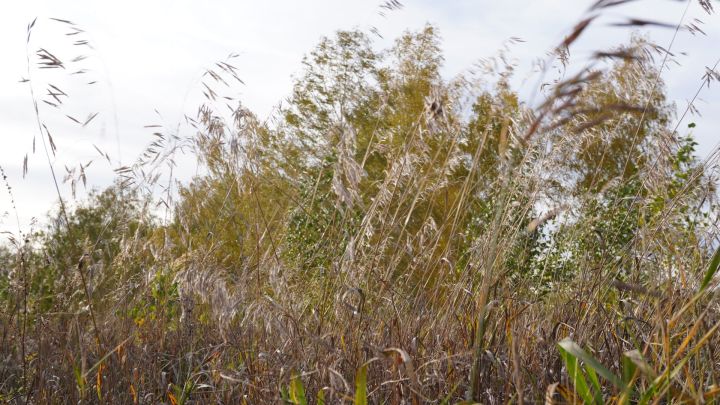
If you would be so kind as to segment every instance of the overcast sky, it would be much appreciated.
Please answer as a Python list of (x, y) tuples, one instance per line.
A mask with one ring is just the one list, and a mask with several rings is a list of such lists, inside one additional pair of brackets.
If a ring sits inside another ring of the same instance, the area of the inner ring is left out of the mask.
[[(404, 9), (380, 15), (380, 0), (299, 0), (227, 1), (154, 0), (148, 1), (31, 0), (6, 3), (0, 16), (0, 138), (0, 162), (13, 189), (23, 231), (27, 231), (32, 217), (42, 219), (57, 199), (38, 133), (28, 84), (19, 81), (27, 77), (26, 46), (27, 25), (38, 17), (28, 49), (33, 54), (40, 47), (65, 58), (67, 71), (33, 69), (31, 73), (37, 98), (45, 100), (45, 83), (53, 83), (68, 94), (62, 113), (41, 104), (40, 111), (59, 149), (51, 158), (61, 179), (66, 167), (96, 159), (87, 171), (88, 187), (102, 187), (112, 182), (112, 168), (132, 162), (151, 139), (151, 130), (142, 127), (153, 123), (175, 128), (185, 113), (194, 113), (201, 91), (199, 78), (205, 68), (233, 53), (240, 55), (233, 61), (245, 85), (234, 88), (243, 103), (263, 118), (291, 91), (292, 75), (300, 70), (302, 56), (313, 48), (320, 38), (341, 29), (376, 27), (384, 39), (377, 39), (378, 49), (406, 30), (419, 29), (429, 21), (439, 27), (445, 54), (444, 74), (448, 79), (470, 68), (478, 59), (496, 54), (509, 37), (519, 37), (526, 41), (512, 46), (510, 55), (519, 60), (517, 86), (526, 94), (535, 81), (521, 81), (530, 74), (532, 62), (558, 43), (584, 14), (592, 1), (579, 0), (403, 0)], [(682, 30), (672, 48), (680, 64), (664, 73), (670, 98), (682, 111), (699, 87), (706, 66), (712, 66), (720, 56), (720, 15), (706, 15), (694, 0), (682, 22), (691, 23), (698, 17), (707, 36), (694, 36)], [(615, 9), (601, 20), (571, 49), (573, 59), (580, 62), (592, 51), (626, 41), (631, 33), (627, 29), (609, 28), (608, 24), (631, 16), (678, 25), (688, 4), (684, 1), (645, 0)], [(696, 133), (703, 156), (715, 147), (720, 121), (720, 91), (716, 86), (703, 90), (698, 106), (704, 116), (687, 119), (697, 123)], [(0, 231), (18, 231), (7, 192), (0, 193)], [(655, 28), (646, 32), (657, 44), (668, 46), (674, 30)], [(69, 27), (48, 18), (69, 19), (86, 32), (68, 37)], [(100, 114), (83, 127), (73, 123), (65, 114), (84, 122), (94, 111)], [(101, 162), (93, 144), (111, 156), (112, 164)], [(67, 45), (86, 38), (93, 47)], [(29, 153), (27, 176), (23, 179), (23, 157)], [(67, 72), (83, 68), (88, 72), (68, 78)], [(79, 54), (89, 57), (76, 63), (67, 62)], [(61, 193), (70, 199), (70, 188), (63, 184)], [(34, 135), (37, 139), (36, 154), (32, 153)], [(184, 167), (184, 174), (193, 173), (194, 167)]]

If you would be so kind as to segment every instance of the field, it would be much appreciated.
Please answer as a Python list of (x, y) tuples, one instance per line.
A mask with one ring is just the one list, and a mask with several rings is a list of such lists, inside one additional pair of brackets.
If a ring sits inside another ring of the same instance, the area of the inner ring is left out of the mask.
[[(116, 184), (74, 205), (60, 198), (60, 172), (55, 180), (60, 201), (42, 230), (14, 232), (0, 250), (0, 403), (202, 404), (219, 403), (489, 404), (500, 403), (716, 403), (720, 390), (720, 316), (716, 275), (720, 262), (717, 225), (716, 150), (699, 160), (691, 120), (695, 99), (679, 110), (667, 102), (661, 72), (674, 56), (639, 33), (614, 49), (599, 50), (583, 63), (574, 63), (568, 52), (578, 38), (592, 34), (594, 19), (627, 1), (600, 0), (545, 59), (546, 74), (532, 106), (511, 88), (513, 69), (502, 52), (470, 74), (448, 79), (439, 74), (443, 61), (439, 31), (431, 25), (398, 38), (389, 49), (377, 50), (370, 33), (355, 30), (332, 33), (309, 51), (287, 102), (264, 121), (225, 93), (242, 81), (232, 59), (219, 62), (203, 75), (205, 102), (186, 121), (193, 130), (181, 135), (153, 126), (153, 140), (133, 164), (116, 168)], [(204, 171), (187, 184), (172, 177), (179, 153), (199, 159)], [(64, 61), (43, 48), (29, 53), (28, 68), (64, 69)], [(39, 109), (37, 143), (53, 171), (54, 140)], [(64, 92), (55, 86), (33, 96), (36, 105), (54, 104), (61, 111)], [(720, 78), (716, 70), (708, 68), (695, 97)], [(65, 178), (74, 187), (86, 181), (82, 165)], [(631, 18), (622, 30), (660, 23)], [(2, 173), (10, 200), (14, 180)], [(385, 2), (388, 12), (402, 4)]]

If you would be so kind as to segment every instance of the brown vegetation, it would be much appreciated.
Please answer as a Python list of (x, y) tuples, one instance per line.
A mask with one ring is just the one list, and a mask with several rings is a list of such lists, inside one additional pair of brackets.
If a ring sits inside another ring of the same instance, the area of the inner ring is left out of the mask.
[[(599, 1), (555, 50), (547, 65), (566, 66), (567, 77), (542, 86), (539, 106), (525, 105), (508, 85), (512, 71), (502, 54), (473, 73), (447, 81), (439, 74), (442, 58), (437, 31), (432, 26), (400, 37), (392, 48), (378, 53), (363, 32), (342, 32), (323, 40), (306, 59), (287, 104), (266, 122), (222, 94), (240, 80), (231, 62), (220, 62), (204, 75), (205, 104), (188, 121), (193, 135), (182, 137), (157, 129), (152, 143), (134, 165), (118, 168), (118, 183), (74, 209), (62, 203), (46, 230), (28, 235), (2, 251), (0, 274), (0, 400), (12, 403), (392, 403), (603, 403), (712, 403), (718, 392), (718, 306), (715, 276), (718, 265), (714, 176), (715, 155), (702, 162), (695, 157), (692, 137), (679, 131), (681, 123), (665, 100), (660, 73), (670, 52), (635, 36), (628, 46), (597, 52), (584, 68), (576, 70), (567, 58), (567, 49), (591, 28), (596, 15), (625, 1)], [(182, 151), (196, 155), (207, 172), (173, 191), (173, 158)], [(64, 62), (43, 48), (35, 55), (41, 68), (58, 68)], [(54, 150), (52, 138), (36, 108), (41, 141)], [(50, 88), (48, 101), (60, 110), (65, 91)], [(644, 26), (654, 22), (629, 18), (623, 25)], [(83, 164), (68, 179), (84, 181)], [(165, 221), (158, 218), (158, 205), (170, 215)], [(150, 186), (167, 185), (160, 197)], [(717, 79), (714, 70), (698, 87)]]

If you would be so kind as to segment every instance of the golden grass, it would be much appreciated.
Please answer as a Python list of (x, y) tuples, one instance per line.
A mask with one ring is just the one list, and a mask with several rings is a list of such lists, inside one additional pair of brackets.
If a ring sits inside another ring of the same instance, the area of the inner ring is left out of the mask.
[[(672, 127), (659, 73), (670, 53), (638, 39), (631, 46), (596, 52), (587, 67), (540, 90), (544, 100), (536, 107), (520, 104), (506, 83), (510, 65), (499, 68), (496, 90), (484, 92), (468, 76), (447, 82), (434, 73), (437, 38), (431, 26), (422, 32), (406, 34), (386, 56), (373, 53), (363, 33), (343, 31), (308, 56), (305, 76), (297, 81), (290, 104), (265, 123), (223, 96), (223, 90), (240, 80), (230, 61), (218, 63), (202, 77), (206, 102), (188, 122), (193, 134), (183, 138), (152, 126), (155, 138), (135, 164), (118, 168), (118, 185), (71, 211), (61, 199), (58, 215), (45, 232), (28, 234), (2, 251), (0, 281), (0, 401), (11, 403), (419, 403), (711, 403), (718, 394), (718, 318), (715, 275), (720, 261), (716, 248), (714, 169), (716, 154), (701, 163), (694, 158), (691, 142), (677, 133), (685, 114)], [(601, 13), (626, 1), (598, 1), (555, 50), (548, 63), (568, 63), (567, 51)], [(203, 162), (208, 174), (176, 189), (172, 187), (174, 156), (188, 150)], [(34, 68), (62, 69), (63, 60), (42, 48), (28, 59), (28, 80), (32, 90)], [(44, 108), (36, 108), (38, 131), (52, 170), (53, 139), (43, 121)], [(45, 104), (59, 110), (66, 92), (52, 85)], [(643, 26), (662, 23), (630, 18), (618, 25)], [(55, 20), (77, 34), (83, 32), (68, 20)], [(167, 208), (167, 219), (158, 220), (156, 203)], [(402, 6), (393, 0), (382, 5), (387, 12)], [(70, 181), (85, 181), (82, 166)], [(98, 115), (92, 112), (86, 120), (73, 120), (82, 127)], [(162, 196), (146, 190), (166, 184)], [(716, 79), (709, 73), (699, 88)]]

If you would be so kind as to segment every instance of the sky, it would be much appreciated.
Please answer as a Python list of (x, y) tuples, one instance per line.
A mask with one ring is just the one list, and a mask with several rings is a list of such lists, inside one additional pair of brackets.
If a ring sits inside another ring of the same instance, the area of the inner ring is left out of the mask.
[[(381, 0), (243, 0), (225, 1), (155, 0), (149, 1), (29, 0), (6, 3), (0, 18), (0, 140), (0, 164), (7, 175), (16, 210), (7, 191), (0, 192), (0, 231), (27, 232), (34, 221), (42, 223), (58, 199), (39, 133), (30, 90), (34, 89), (37, 100), (49, 99), (45, 91), (49, 83), (67, 93), (61, 110), (40, 103), (39, 112), (58, 149), (48, 156), (61, 182), (67, 170), (94, 161), (86, 170), (87, 186), (77, 185), (77, 198), (82, 198), (85, 189), (106, 187), (114, 180), (113, 169), (133, 162), (152, 139), (150, 124), (177, 129), (185, 114), (194, 114), (201, 98), (201, 75), (208, 67), (234, 53), (233, 61), (244, 84), (232, 87), (233, 95), (260, 117), (265, 117), (291, 92), (293, 77), (301, 71), (302, 57), (322, 38), (342, 29), (378, 30), (374, 45), (381, 50), (406, 30), (416, 30), (431, 22), (440, 30), (445, 59), (443, 74), (449, 79), (469, 70), (480, 59), (496, 55), (510, 37), (524, 40), (509, 47), (509, 55), (517, 60), (515, 85), (522, 94), (530, 94), (536, 82), (531, 74), (533, 62), (559, 43), (586, 14), (593, 0), (403, 0), (403, 9), (381, 13)], [(597, 20), (571, 49), (572, 60), (581, 63), (594, 51), (628, 41), (631, 30), (610, 26), (629, 17), (655, 20), (674, 25), (696, 23), (707, 35), (681, 30), (670, 48), (679, 64), (671, 64), (663, 75), (670, 99), (681, 113), (700, 86), (707, 66), (713, 66), (720, 56), (720, 1), (715, 14), (707, 15), (696, 1), (641, 0), (616, 8)], [(700, 156), (707, 156), (720, 139), (720, 91), (716, 85), (703, 89), (696, 104), (702, 115), (689, 117), (682, 124), (695, 121)], [(37, 69), (35, 52), (42, 47), (66, 62), (66, 69)], [(642, 32), (663, 47), (669, 47), (675, 30), (652, 27)], [(195, 162), (187, 159), (177, 171), (185, 181), (198, 171)], [(70, 25), (50, 19), (70, 20), (84, 32), (69, 37)], [(59, 190), (67, 201), (74, 201), (70, 185), (62, 183)], [(74, 123), (69, 116), (83, 123), (95, 113), (99, 113), (84, 126)], [(27, 26), (35, 19), (31, 38), (27, 40)], [(87, 57), (77, 62), (69, 61), (80, 55)], [(103, 161), (98, 149), (111, 159)], [(25, 155), (27, 159), (27, 173), (23, 176)], [(28, 71), (28, 50), (33, 67)], [(68, 75), (81, 69), (86, 73)]]

